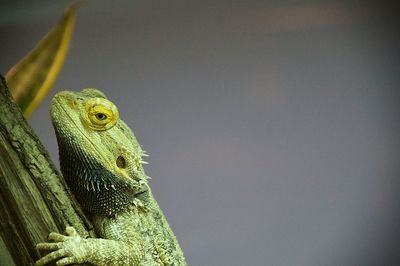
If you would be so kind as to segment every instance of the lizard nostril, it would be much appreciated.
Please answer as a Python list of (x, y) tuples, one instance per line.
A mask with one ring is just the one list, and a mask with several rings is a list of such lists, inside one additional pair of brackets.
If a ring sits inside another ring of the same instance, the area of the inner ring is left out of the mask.
[(116, 165), (120, 168), (125, 168), (126, 166), (126, 161), (124, 157), (120, 156), (118, 156), (116, 161)]

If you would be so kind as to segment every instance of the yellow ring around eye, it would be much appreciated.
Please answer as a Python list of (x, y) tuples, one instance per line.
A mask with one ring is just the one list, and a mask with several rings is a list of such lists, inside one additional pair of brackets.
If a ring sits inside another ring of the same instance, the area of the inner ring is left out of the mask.
[(118, 120), (119, 116), (118, 111), (116, 107), (113, 103), (106, 99), (102, 98), (96, 98), (90, 100), (86, 102), (86, 113), (84, 119), (89, 127), (95, 130), (99, 131), (106, 130), (110, 128), (115, 125)]

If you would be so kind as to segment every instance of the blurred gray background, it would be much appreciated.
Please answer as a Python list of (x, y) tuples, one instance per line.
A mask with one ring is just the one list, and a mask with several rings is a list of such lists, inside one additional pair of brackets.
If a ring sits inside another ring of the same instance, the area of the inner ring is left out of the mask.
[[(397, 25), (390, 11), (393, 7), (366, 1), (97, 1), (86, 1), (79, 11), (71, 49), (64, 67), (51, 95), (62, 89), (100, 88), (116, 103), (124, 120), (132, 127), (140, 142), (150, 154), (150, 165), (146, 167), (155, 194), (181, 244), (190, 265), (274, 265), (278, 266), (361, 265), (400, 265), (399, 216), (400, 169), (399, 72)], [(70, 1), (26, 1), (1, 1), (0, 34), (0, 70), (3, 74), (26, 53), (30, 50), (58, 19)], [(56, 141), (48, 113), (49, 97), (29, 120), (54, 159), (58, 160)]]

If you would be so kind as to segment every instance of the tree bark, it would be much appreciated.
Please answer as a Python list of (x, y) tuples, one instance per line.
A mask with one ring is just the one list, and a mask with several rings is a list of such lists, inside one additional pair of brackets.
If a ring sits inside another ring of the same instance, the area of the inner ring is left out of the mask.
[(58, 172), (49, 157), (48, 153), (40, 142), (38, 138), (26, 121), (20, 109), (13, 101), (7, 88), (4, 78), (0, 76), (0, 215), (0, 265), (31, 265), (40, 257), (34, 246), (40, 242), (46, 242), (48, 233), (54, 231), (63, 232), (66, 226), (73, 225), (82, 237), (94, 236), (93, 229), (67, 188), (64, 180)]

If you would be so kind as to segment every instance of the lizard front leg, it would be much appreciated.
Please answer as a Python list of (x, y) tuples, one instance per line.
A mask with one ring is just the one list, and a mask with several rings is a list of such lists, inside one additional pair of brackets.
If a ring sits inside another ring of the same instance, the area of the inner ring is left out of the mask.
[(121, 265), (139, 265), (139, 264), (144, 256), (144, 251), (140, 241), (117, 241), (115, 240), (91, 238), (85, 239), (79, 236), (79, 235), (73, 227), (66, 227), (66, 236), (58, 233), (50, 233), (48, 239), (55, 242), (43, 243), (38, 243), (36, 247), (39, 250), (53, 251), (35, 262), (36, 266), (44, 265), (56, 259), (56, 265), (59, 266), (72, 264), (89, 263), (100, 266), (112, 265), (116, 266)]

